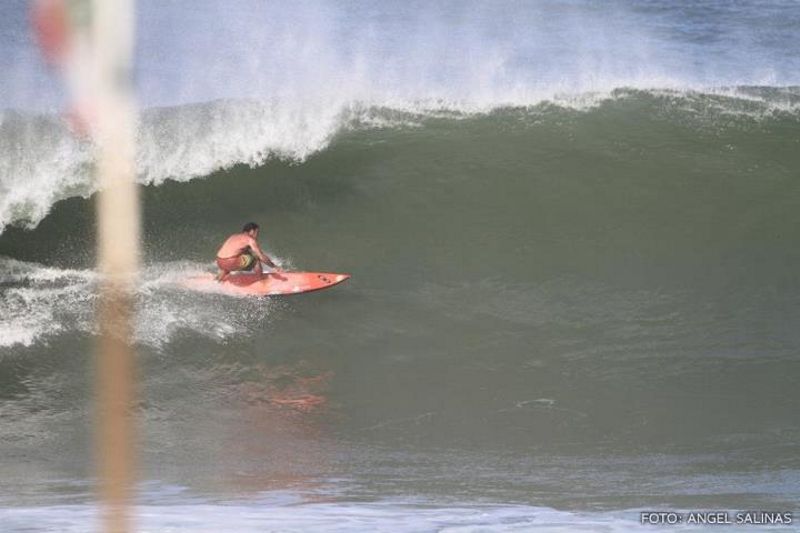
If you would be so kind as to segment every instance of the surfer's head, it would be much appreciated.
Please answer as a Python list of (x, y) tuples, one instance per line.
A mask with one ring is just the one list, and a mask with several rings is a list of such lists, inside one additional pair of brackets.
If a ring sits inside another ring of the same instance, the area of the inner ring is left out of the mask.
[(259, 225), (253, 222), (249, 222), (243, 226), (243, 233), (247, 233), (252, 235), (255, 236), (259, 229)]

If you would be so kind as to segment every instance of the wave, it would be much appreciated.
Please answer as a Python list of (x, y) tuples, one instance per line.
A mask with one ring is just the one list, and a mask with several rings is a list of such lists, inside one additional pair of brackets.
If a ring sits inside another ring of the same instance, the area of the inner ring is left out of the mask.
[[(269, 308), (232, 301), (224, 313), (211, 314), (201, 297), (174, 289), (176, 276), (204, 269), (220, 239), (245, 217), (282, 225), (266, 232), (267, 243), (292, 251), (307, 269), (359, 269), (359, 279), (381, 284), (387, 276), (402, 284), (412, 274), (445, 290), (436, 297), (446, 301), (455, 263), (465, 292), (487, 294), (476, 310), (510, 321), (516, 304), (522, 317), (543, 295), (525, 288), (572, 276), (582, 295), (597, 281), (651, 287), (651, 283), (703, 286), (703, 290), (733, 285), (751, 307), (763, 282), (793, 284), (796, 260), (790, 227), (797, 225), (795, 203), (796, 133), (800, 118), (799, 87), (742, 87), (700, 91), (619, 89), (609, 93), (551, 98), (531, 105), (482, 109), (422, 101), (402, 106), (357, 106), (329, 111), (329, 122), (284, 119), (285, 130), (256, 129), (276, 108), (254, 101), (229, 101), (147, 110), (140, 126), (140, 182), (144, 184), (146, 266), (142, 275), (139, 342), (159, 347), (187, 330), (220, 341), (242, 334), (269, 314)], [(4, 345), (30, 345), (66, 329), (92, 333), (90, 315), (94, 300), (89, 202), (67, 203), (37, 232), (8, 231), (1, 238), (0, 297), (6, 309), (0, 329)], [(33, 146), (15, 144), (16, 171), (3, 176), (3, 187), (17, 194), (4, 198), (3, 222), (34, 225), (58, 198), (92, 193), (90, 149), (73, 140), (55, 141), (67, 131), (54, 119), (16, 114), (0, 134), (10, 136), (27, 123), (49, 134), (47, 146), (75, 146), (56, 157)], [(407, 266), (409, 251), (429, 264), (427, 268)], [(498, 289), (489, 277), (499, 270), (507, 273)], [(490, 259), (478, 262), (469, 251), (477, 248)], [(60, 176), (42, 170), (58, 166), (70, 169)], [(488, 307), (493, 292), (503, 296)]]
[[(174, 107), (143, 110), (138, 130), (138, 181), (145, 185), (159, 185), (168, 180), (187, 181), (241, 164), (256, 167), (274, 159), (300, 163), (329, 146), (337, 137), (354, 131), (421, 127), (435, 119), (457, 120), (505, 111), (526, 115), (548, 114), (555, 110), (599, 115), (603, 108), (622, 107), (633, 116), (641, 115), (643, 105), (654, 114), (669, 114), (675, 122), (688, 120), (723, 126), (736, 117), (763, 121), (785, 116), (796, 119), (800, 105), (800, 90), (796, 87), (723, 87), (701, 91), (662, 89), (611, 89), (607, 91), (576, 94), (529, 94), (493, 102), (432, 100), (356, 102), (300, 102), (287, 106), (276, 101), (224, 100)], [(0, 113), (0, 233), (8, 224), (32, 228), (41, 221), (57, 201), (74, 196), (87, 197), (97, 191), (91, 172), (93, 163), (91, 143), (72, 137), (64, 122), (58, 116), (7, 111)]]

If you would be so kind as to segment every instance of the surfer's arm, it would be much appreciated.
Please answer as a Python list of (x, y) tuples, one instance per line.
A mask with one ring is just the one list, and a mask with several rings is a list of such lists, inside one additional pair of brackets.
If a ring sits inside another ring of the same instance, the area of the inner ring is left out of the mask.
[(282, 269), (276, 265), (268, 256), (264, 255), (262, 259), (262, 262), (266, 264), (271, 268), (274, 270), (280, 271)]
[(255, 252), (260, 261), (264, 263), (271, 268), (275, 270), (281, 270), (261, 249), (255, 240), (253, 239), (250, 245), (251, 249)]

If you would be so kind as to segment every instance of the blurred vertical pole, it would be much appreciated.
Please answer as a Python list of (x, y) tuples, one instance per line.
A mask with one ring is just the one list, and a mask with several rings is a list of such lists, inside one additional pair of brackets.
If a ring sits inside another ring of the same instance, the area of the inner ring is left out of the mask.
[(95, 357), (96, 402), (95, 455), (104, 528), (108, 533), (125, 533), (131, 529), (129, 511), (132, 501), (134, 481), (134, 410), (135, 353), (133, 345), (135, 284), (139, 261), (140, 231), (138, 190), (135, 181), (135, 127), (136, 115), (132, 92), (132, 62), (134, 47), (134, 0), (32, 0), (32, 25), (46, 60), (61, 70), (69, 86), (72, 98), (70, 117), (72, 127), (80, 134), (92, 134), (97, 149), (95, 172), (99, 190), (96, 209), (97, 233), (97, 264), (102, 277), (96, 318), (99, 332)]
[(104, 528), (108, 533), (125, 533), (131, 529), (129, 511), (132, 501), (134, 481), (134, 447), (135, 353), (133, 345), (135, 284), (139, 260), (140, 227), (138, 191), (135, 181), (135, 129), (136, 115), (132, 92), (132, 60), (134, 48), (134, 0), (32, 0), (32, 24), (46, 60), (61, 70), (69, 86), (72, 98), (70, 117), (72, 128), (81, 134), (92, 134), (97, 149), (95, 172), (99, 190), (96, 211), (98, 248), (97, 260), (101, 278), (99, 303), (96, 316), (99, 333), (95, 357), (96, 402), (95, 455)]
[(135, 182), (135, 114), (131, 84), (134, 24), (133, 0), (92, 0), (92, 29), (93, 129), (98, 150), (96, 170), (100, 192), (97, 198), (98, 266), (103, 279), (97, 318), (100, 332), (96, 355), (96, 405), (97, 417), (96, 452), (105, 530), (110, 533), (124, 533), (130, 530), (130, 511), (134, 482), (134, 377), (135, 355), (133, 345), (134, 313), (134, 286), (139, 260), (139, 210), (138, 191)]

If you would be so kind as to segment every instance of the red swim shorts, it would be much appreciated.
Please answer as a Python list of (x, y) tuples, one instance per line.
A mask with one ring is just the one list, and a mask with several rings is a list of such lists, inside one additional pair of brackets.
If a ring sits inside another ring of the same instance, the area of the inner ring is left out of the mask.
[(240, 255), (228, 258), (221, 258), (217, 257), (216, 260), (217, 266), (222, 270), (227, 272), (236, 271), (247, 271), (252, 269), (255, 265), (255, 257), (249, 253), (245, 253)]

